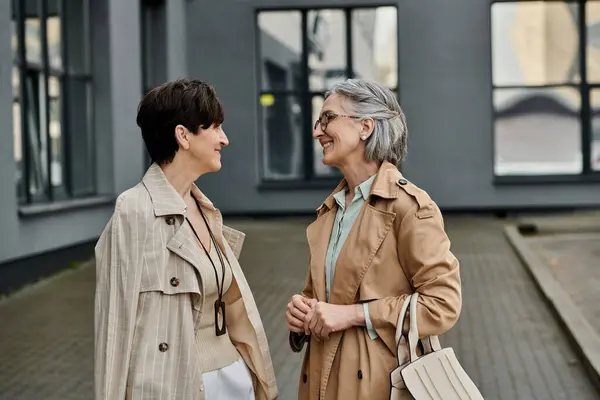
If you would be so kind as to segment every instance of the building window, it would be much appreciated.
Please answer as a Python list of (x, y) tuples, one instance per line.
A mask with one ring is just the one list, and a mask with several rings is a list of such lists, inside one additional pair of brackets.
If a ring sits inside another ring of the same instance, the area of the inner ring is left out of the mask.
[(497, 177), (538, 176), (571, 176), (590, 177), (600, 170), (600, 1), (514, 1), (510, 2), (498, 1), (491, 5), (492, 39), (492, 59), (495, 159), (494, 171)]
[(259, 11), (257, 15), (260, 93), (259, 97), (260, 111), (262, 176), (264, 181), (309, 181), (339, 178), (339, 171), (322, 164), (322, 149), (318, 142), (312, 139), (312, 127), (320, 112), (324, 94), (334, 83), (355, 77), (378, 81), (397, 92), (397, 13), (395, 7), (376, 7), (372, 8), (350, 8)]
[(89, 54), (89, 10), (87, 1), (72, 2), (64, 0), (12, 0), (13, 117), (14, 154), (17, 167), (16, 185), (20, 204), (45, 202), (92, 195), (95, 191), (92, 121), (91, 87), (92, 83)]

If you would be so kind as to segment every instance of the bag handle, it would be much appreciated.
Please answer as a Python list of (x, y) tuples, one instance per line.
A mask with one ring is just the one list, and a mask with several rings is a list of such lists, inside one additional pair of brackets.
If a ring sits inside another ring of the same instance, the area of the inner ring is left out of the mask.
[(421, 339), (424, 349), (424, 354), (428, 354), (437, 351), (441, 350), (441, 345), (438, 336), (428, 336)]
[(438, 336), (433, 335), (424, 337), (420, 339), (419, 338), (417, 320), (417, 307), (419, 294), (416, 292), (410, 296), (410, 301), (409, 316), (410, 318), (409, 322), (410, 324), (408, 338), (408, 344), (411, 363), (417, 360), (418, 358), (416, 350), (419, 340), (423, 343), (424, 355), (441, 350), (441, 345)]
[(418, 341), (419, 340), (416, 311), (417, 307), (418, 299), (418, 294), (416, 291), (410, 298), (409, 325), (408, 343), (410, 358), (410, 363), (415, 362), (418, 358), (416, 350)]
[(404, 324), (406, 316), (410, 303), (411, 296), (407, 296), (404, 302), (398, 317), (396, 333), (395, 337), (396, 349), (396, 353), (399, 366), (401, 362), (400, 355), (401, 345), (403, 344), (401, 339), (404, 335), (403, 331), (404, 329)]
[(407, 297), (404, 302), (398, 317), (395, 339), (397, 345), (403, 335), (403, 329), (406, 315), (409, 307), (410, 301), (410, 296), (407, 296)]
[(419, 294), (416, 292), (406, 298), (399, 314), (395, 338), (397, 349), (396, 353), (399, 365), (401, 361), (400, 358), (401, 345), (403, 345), (402, 338), (407, 336), (403, 333), (406, 316), (409, 313), (409, 331), (407, 339), (410, 358), (410, 362), (414, 362), (418, 357), (416, 351), (419, 340), (423, 344), (424, 355), (441, 350), (441, 345), (438, 336), (427, 336), (420, 339), (418, 334), (417, 315), (416, 309), (417, 307)]

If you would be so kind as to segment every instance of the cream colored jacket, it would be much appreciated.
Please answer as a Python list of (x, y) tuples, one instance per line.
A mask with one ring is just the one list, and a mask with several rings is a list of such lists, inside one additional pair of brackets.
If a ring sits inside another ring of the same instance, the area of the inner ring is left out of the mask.
[[(118, 197), (113, 215), (102, 234), (95, 248), (97, 275), (95, 306), (95, 396), (97, 400), (142, 399), (204, 399), (204, 387), (198, 361), (200, 356), (194, 334), (194, 325), (202, 308), (204, 287), (196, 269), (200, 262), (200, 251), (193, 233), (188, 224), (183, 222), (186, 209), (185, 203), (168, 182), (159, 166), (152, 164), (141, 182)], [(253, 377), (256, 399), (276, 399), (278, 394), (266, 337), (256, 304), (238, 261), (244, 239), (244, 233), (223, 226), (221, 214), (194, 185), (193, 194), (204, 210), (218, 243), (232, 268), (234, 281), (225, 296), (228, 332), (232, 341), (250, 369)]]

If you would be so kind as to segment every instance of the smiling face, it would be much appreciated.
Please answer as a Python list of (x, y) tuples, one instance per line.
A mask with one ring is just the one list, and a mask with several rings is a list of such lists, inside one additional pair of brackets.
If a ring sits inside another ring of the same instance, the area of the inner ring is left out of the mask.
[(221, 168), (221, 149), (229, 144), (228, 139), (223, 130), (221, 125), (212, 124), (208, 129), (199, 128), (198, 133), (193, 134), (184, 127), (179, 124), (176, 129), (176, 137), (181, 149), (184, 149), (189, 162), (199, 175), (206, 173), (219, 171)]
[(372, 120), (362, 120), (355, 116), (350, 112), (345, 98), (337, 94), (333, 94), (327, 98), (323, 104), (320, 114), (320, 123), (317, 122), (313, 131), (313, 138), (319, 141), (323, 149), (323, 163), (326, 165), (340, 168), (355, 161), (363, 161), (365, 158), (365, 141), (372, 132)]

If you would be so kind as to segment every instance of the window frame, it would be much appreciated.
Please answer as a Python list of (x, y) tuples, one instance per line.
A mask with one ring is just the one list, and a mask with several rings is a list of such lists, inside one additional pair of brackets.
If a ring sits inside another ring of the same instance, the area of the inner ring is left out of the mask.
[[(590, 102), (590, 94), (593, 89), (600, 89), (600, 83), (589, 83), (587, 75), (587, 46), (588, 42), (587, 27), (587, 3), (595, 0), (556, 0), (552, 1), (534, 0), (493, 0), (490, 4), (490, 77), (491, 89), (492, 133), (493, 179), (494, 183), (499, 185), (508, 184), (552, 184), (556, 183), (563, 184), (600, 182), (600, 170), (592, 169), (592, 110)], [(501, 175), (496, 174), (495, 168), (497, 156), (496, 147), (496, 112), (493, 99), (496, 90), (509, 89), (533, 89), (554, 88), (557, 87), (566, 87), (578, 89), (581, 101), (581, 105), (579, 113), (582, 169), (580, 173), (568, 174), (535, 174)], [(494, 69), (493, 56), (494, 47), (493, 34), (493, 8), (496, 3), (516, 3), (541, 2), (552, 3), (570, 3), (577, 6), (578, 12), (576, 23), (578, 36), (577, 46), (579, 71), (579, 83), (564, 82), (540, 85), (496, 85), (493, 78)]]
[[(95, 196), (97, 189), (95, 173), (96, 167), (94, 145), (95, 136), (91, 111), (93, 104), (93, 83), (91, 67), (90, 2), (85, 0), (81, 5), (84, 19), (82, 49), (83, 71), (73, 71), (70, 65), (69, 32), (67, 25), (68, 18), (73, 18), (68, 11), (69, 0), (55, 0), (60, 26), (60, 36), (61, 68), (52, 67), (49, 58), (47, 25), (49, 14), (49, 0), (37, 0), (33, 2), (39, 15), (40, 33), (39, 39), (41, 63), (27, 61), (26, 33), (27, 1), (12, 0), (10, 5), (17, 43), (17, 52), (13, 55), (12, 68), (18, 72), (19, 80), (19, 93), (12, 93), (13, 103), (20, 103), (20, 126), (22, 161), (22, 187), (17, 186), (18, 206), (59, 202), (72, 199), (85, 198)], [(71, 177), (72, 165), (72, 155), (70, 149), (72, 131), (69, 118), (70, 104), (69, 92), (73, 82), (80, 82), (85, 89), (87, 118), (86, 123), (87, 147), (85, 151), (90, 158), (91, 180), (89, 189), (82, 191), (74, 187)], [(30, 107), (39, 107), (39, 114), (46, 115), (39, 122), (45, 136), (45, 166), (46, 176), (42, 192), (34, 195), (30, 190), (33, 144), (31, 143), (29, 113)], [(53, 149), (50, 128), (51, 119), (50, 114), (51, 101), (58, 100), (61, 136), (60, 142), (61, 164), (61, 185), (53, 186)], [(43, 96), (31, 100), (27, 88), (30, 75), (36, 75), (43, 88)], [(58, 97), (49, 95), (49, 82), (50, 78), (55, 78), (60, 86)]]
[[(312, 127), (314, 123), (312, 116), (312, 98), (325, 95), (325, 91), (311, 90), (309, 81), (310, 77), (308, 65), (309, 52), (308, 23), (308, 13), (312, 11), (330, 10), (343, 12), (345, 21), (345, 66), (346, 76), (351, 78), (355, 77), (353, 66), (353, 24), (352, 15), (354, 10), (375, 9), (382, 7), (394, 7), (396, 11), (396, 47), (399, 54), (399, 15), (397, 2), (375, 2), (371, 4), (348, 5), (288, 6), (260, 7), (255, 8), (254, 20), (256, 44), (255, 49), (257, 76), (256, 82), (257, 122), (258, 142), (259, 176), (260, 180), (259, 189), (317, 189), (330, 188), (332, 184), (339, 182), (343, 175), (336, 169), (334, 174), (326, 176), (319, 176), (315, 173), (313, 141), (312, 135), (303, 133), (312, 132)], [(300, 67), (302, 73), (300, 79), (300, 88), (281, 90), (263, 90), (261, 32), (259, 21), (259, 17), (262, 12), (301, 12), (301, 44)], [(301, 173), (299, 178), (277, 179), (266, 177), (266, 163), (268, 150), (265, 146), (266, 138), (266, 133), (259, 99), (265, 94), (276, 96), (297, 96), (301, 105), (302, 124), (301, 129), (302, 135), (300, 140), (301, 150)], [(395, 88), (389, 87), (399, 99), (399, 56), (396, 61), (396, 72), (397, 80)]]

